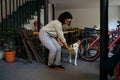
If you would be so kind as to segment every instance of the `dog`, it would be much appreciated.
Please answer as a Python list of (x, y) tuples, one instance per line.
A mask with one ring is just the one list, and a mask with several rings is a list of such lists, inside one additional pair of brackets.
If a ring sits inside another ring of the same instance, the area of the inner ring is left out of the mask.
[[(76, 54), (75, 55), (74, 65), (77, 66), (77, 58), (79, 49), (80, 41), (79, 39), (78, 41), (70, 45), (71, 48), (73, 48), (73, 51), (71, 52), (69, 52), (69, 63), (73, 62), (72, 61), (72, 53)], [(63, 44), (59, 38), (57, 38), (57, 42), (62, 46), (63, 46)]]
[(75, 55), (74, 61), (74, 65), (77, 66), (77, 58), (79, 49), (80, 41), (79, 39), (78, 41), (74, 43), (71, 45), (69, 46), (74, 49), (73, 50), (72, 52), (69, 52), (69, 63), (73, 62), (72, 61), (72, 53), (76, 54)]

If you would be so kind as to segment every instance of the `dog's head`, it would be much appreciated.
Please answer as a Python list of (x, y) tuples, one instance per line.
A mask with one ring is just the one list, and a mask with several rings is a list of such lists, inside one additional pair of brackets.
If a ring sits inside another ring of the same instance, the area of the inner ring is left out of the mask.
[(72, 44), (72, 47), (75, 52), (78, 52), (79, 44), (80, 44), (80, 40), (76, 42), (77, 43)]

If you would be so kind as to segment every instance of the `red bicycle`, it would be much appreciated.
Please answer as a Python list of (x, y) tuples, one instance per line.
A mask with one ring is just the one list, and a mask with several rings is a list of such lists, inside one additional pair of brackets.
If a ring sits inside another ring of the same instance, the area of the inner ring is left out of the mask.
[[(79, 54), (82, 59), (88, 61), (93, 61), (97, 59), (100, 55), (100, 46), (99, 37), (96, 38), (96, 39), (92, 37), (90, 37), (82, 39), (79, 47)], [(109, 50), (114, 46), (117, 41), (118, 43), (118, 41), (120, 38), (120, 30), (116, 30), (109, 33), (109, 41), (108, 50)]]

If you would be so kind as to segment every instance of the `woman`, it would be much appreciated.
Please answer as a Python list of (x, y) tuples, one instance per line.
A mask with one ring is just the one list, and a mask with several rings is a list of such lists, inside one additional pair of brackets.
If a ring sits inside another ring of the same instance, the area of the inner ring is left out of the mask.
[(54, 20), (50, 22), (46, 25), (40, 29), (39, 36), (39, 38), (43, 45), (49, 50), (48, 65), (49, 69), (62, 70), (64, 70), (64, 68), (61, 64), (61, 46), (64, 45), (67, 49), (68, 51), (72, 51), (73, 49), (68, 46), (65, 38), (63, 33), (62, 26), (65, 25), (70, 25), (72, 19), (72, 15), (68, 12), (64, 12), (61, 14), (60, 15), (57, 20)]

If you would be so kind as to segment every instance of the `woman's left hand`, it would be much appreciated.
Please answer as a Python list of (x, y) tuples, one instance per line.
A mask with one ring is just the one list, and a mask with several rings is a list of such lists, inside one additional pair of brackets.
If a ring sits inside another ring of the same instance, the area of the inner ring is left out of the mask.
[(57, 38), (57, 42), (62, 46), (63, 46), (63, 44), (59, 38)]
[(62, 46), (63, 46), (63, 43), (61, 42), (57, 42)]

